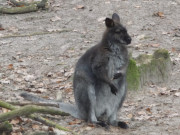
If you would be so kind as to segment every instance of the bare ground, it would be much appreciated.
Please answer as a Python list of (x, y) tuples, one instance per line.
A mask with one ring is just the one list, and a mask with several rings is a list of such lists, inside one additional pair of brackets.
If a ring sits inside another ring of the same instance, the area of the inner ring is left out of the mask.
[[(42, 11), (16, 15), (0, 15), (0, 23), (5, 30), (0, 31), (0, 99), (7, 101), (23, 100), (18, 95), (23, 91), (27, 91), (35, 93), (39, 96), (46, 97), (53, 99), (62, 96), (65, 102), (74, 103), (72, 88), (72, 77), (74, 66), (78, 59), (86, 50), (100, 41), (105, 27), (103, 21), (105, 17), (110, 17), (115, 11), (119, 14), (123, 23), (127, 28), (132, 37), (133, 41), (129, 49), (132, 53), (134, 57), (142, 53), (150, 53), (159, 48), (164, 48), (168, 50), (171, 56), (173, 63), (172, 67), (173, 69), (171, 79), (168, 84), (163, 84), (149, 85), (140, 91), (129, 91), (125, 102), (119, 113), (119, 118), (125, 121), (129, 124), (130, 128), (127, 130), (111, 127), (107, 130), (100, 127), (94, 127), (88, 126), (85, 122), (70, 125), (69, 122), (73, 121), (73, 117), (66, 117), (62, 118), (58, 117), (54, 120), (78, 133), (85, 134), (108, 134), (147, 135), (176, 135), (180, 134), (180, 48), (180, 0), (161, 0), (157, 1), (153, 0), (102, 0), (96, 1), (86, 0), (52, 0), (49, 11)], [(38, 129), (32, 129), (33, 121), (31, 125), (23, 124), (13, 125), (17, 127), (23, 126), (24, 130), (22, 133)], [(38, 130), (48, 130), (44, 126), (40, 126)], [(14, 128), (14, 132), (18, 132), (18, 128)], [(5, 0), (3, 0), (0, 4), (3, 5)]]

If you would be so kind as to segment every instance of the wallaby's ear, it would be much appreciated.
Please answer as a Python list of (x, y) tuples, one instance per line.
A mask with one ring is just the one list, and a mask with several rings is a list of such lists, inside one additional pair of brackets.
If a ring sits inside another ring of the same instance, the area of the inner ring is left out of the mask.
[(105, 21), (106, 26), (109, 27), (109, 28), (114, 26), (114, 23), (112, 19), (108, 18), (106, 18)]
[(118, 14), (114, 13), (112, 16), (113, 21), (117, 23), (120, 23), (120, 18)]

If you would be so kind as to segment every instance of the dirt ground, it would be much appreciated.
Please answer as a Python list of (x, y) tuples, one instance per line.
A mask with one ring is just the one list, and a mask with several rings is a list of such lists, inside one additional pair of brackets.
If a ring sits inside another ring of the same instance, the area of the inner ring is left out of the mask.
[[(75, 65), (80, 56), (89, 48), (97, 43), (101, 40), (102, 34), (105, 29), (103, 21), (105, 17), (111, 17), (112, 13), (116, 12), (120, 15), (122, 23), (127, 27), (128, 31), (132, 37), (132, 43), (129, 48), (133, 55), (135, 57), (142, 53), (150, 54), (155, 50), (159, 48), (164, 48), (168, 50), (170, 54), (172, 62), (172, 75), (169, 83), (163, 84), (151, 84), (147, 86), (140, 91), (129, 91), (123, 106), (119, 112), (119, 119), (126, 121), (130, 128), (126, 130), (113, 127), (109, 129), (105, 129), (101, 127), (92, 127), (83, 122), (72, 124), (74, 117), (56, 117), (55, 121), (76, 132), (82, 134), (105, 134), (146, 135), (180, 135), (180, 0), (100, 0), (96, 1), (86, 0), (51, 0), (49, 10), (29, 13), (25, 14), (12, 15), (0, 14), (0, 23), (5, 30), (0, 31), (0, 99), (6, 101), (12, 101), (23, 100), (19, 95), (22, 91), (27, 91), (42, 97), (47, 97), (51, 99), (60, 99), (61, 96), (65, 102), (74, 103), (72, 88), (72, 77)], [(36, 122), (32, 121), (32, 124), (27, 124), (17, 123), (14, 127), (13, 133), (25, 133), (29, 131), (39, 130), (51, 132), (47, 127)], [(0, 0), (0, 6), (6, 5), (5, 0)], [(53, 131), (57, 134), (69, 134), (66, 132)], [(34, 123), (40, 125), (38, 128), (32, 128)], [(19, 131), (17, 127), (23, 127), (23, 131)], [(0, 113), (3, 111), (0, 108)]]

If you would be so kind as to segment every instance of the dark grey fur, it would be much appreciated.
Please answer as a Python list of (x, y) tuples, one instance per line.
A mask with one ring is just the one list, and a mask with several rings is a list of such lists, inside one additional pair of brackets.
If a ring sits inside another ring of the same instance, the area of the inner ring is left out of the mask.
[(131, 38), (128, 34), (126, 28), (121, 25), (119, 16), (115, 12), (112, 16), (112, 19), (106, 17), (105, 23), (107, 28), (100, 43), (94, 46), (87, 51), (78, 61), (75, 70), (73, 83), (74, 93), (76, 103), (76, 107), (71, 105), (71, 106), (64, 103), (60, 103), (60, 109), (73, 115), (74, 116), (96, 124), (107, 125), (103, 122), (107, 122), (107, 124), (124, 128), (128, 128), (127, 124), (123, 122), (116, 120), (118, 110), (120, 109), (125, 98), (126, 92), (126, 71), (128, 64), (128, 52), (126, 46), (131, 43)]
[(107, 120), (108, 124), (115, 126), (121, 126), (122, 122), (118, 123), (116, 120), (117, 113), (123, 102), (126, 94), (126, 71), (128, 64), (128, 54), (127, 50), (126, 45), (131, 43), (131, 38), (128, 34), (126, 29), (120, 24), (120, 20), (118, 14), (113, 14), (112, 19), (106, 18), (105, 22), (107, 27), (107, 28), (104, 34), (101, 42), (95, 46), (91, 48), (81, 57), (77, 63), (75, 70), (73, 85), (74, 89), (75, 100), (78, 108), (79, 115), (81, 118), (93, 123), (98, 123), (100, 119)]

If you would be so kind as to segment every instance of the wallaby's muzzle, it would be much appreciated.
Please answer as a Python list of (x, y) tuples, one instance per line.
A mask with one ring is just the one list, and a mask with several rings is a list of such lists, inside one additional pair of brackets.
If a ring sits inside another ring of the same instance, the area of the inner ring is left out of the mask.
[(130, 38), (132, 37), (128, 37), (126, 41), (128, 46), (128, 44), (130, 44), (132, 39)]

